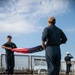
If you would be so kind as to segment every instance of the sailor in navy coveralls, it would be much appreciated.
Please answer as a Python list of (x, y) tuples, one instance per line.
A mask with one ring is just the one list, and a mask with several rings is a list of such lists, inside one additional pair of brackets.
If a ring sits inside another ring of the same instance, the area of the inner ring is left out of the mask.
[[(53, 17), (52, 17), (48, 19), (48, 27), (47, 27), (43, 30), (42, 37), (42, 47), (46, 49), (45, 51), (46, 55), (47, 66), (48, 70), (48, 75), (59, 75), (60, 68), (61, 56), (60, 45), (66, 43), (67, 39), (66, 35), (64, 33), (61, 29), (56, 26), (55, 27), (56, 19)], [(46, 46), (45, 44), (46, 42)]]
[(66, 74), (69, 74), (71, 67), (71, 60), (73, 57), (68, 51), (67, 53), (67, 57), (66, 55), (64, 59), (66, 62)]
[(12, 42), (11, 41), (12, 37), (9, 35), (8, 37), (7, 35), (7, 40), (8, 40), (4, 45), (3, 43), (2, 48), (4, 48), (6, 52), (5, 56), (6, 64), (6, 72), (8, 75), (11, 74), (12, 75), (13, 73), (15, 64), (14, 59), (14, 52), (10, 50), (13, 48), (17, 48), (15, 44)]

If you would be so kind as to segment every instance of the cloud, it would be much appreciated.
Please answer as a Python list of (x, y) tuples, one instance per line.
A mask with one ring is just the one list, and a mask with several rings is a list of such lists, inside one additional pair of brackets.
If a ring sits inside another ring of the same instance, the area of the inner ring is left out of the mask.
[[(68, 10), (69, 12), (68, 7), (69, 2), (67, 1), (66, 0), (66, 4), (64, 0), (44, 0), (40, 2), (42, 3), (38, 5), (38, 9), (32, 14), (34, 17), (38, 17), (39, 15), (40, 18), (52, 16), (50, 15), (56, 15), (60, 13), (62, 13), (60, 14), (67, 12)], [(64, 6), (64, 4), (65, 4), (65, 5)]]
[(75, 33), (75, 27), (73, 28), (64, 29), (65, 32), (70, 33)]
[(41, 29), (42, 29), (39, 25), (38, 29), (36, 26), (32, 25), (31, 26), (29, 22), (28, 24), (28, 22), (21, 19), (22, 20), (19, 20), (15, 22), (10, 22), (8, 23), (7, 21), (3, 22), (0, 22), (0, 26), (1, 30), (0, 28), (0, 33), (15, 33), (17, 34), (26, 33), (24, 34), (36, 32)]
[[(40, 28), (39, 21), (39, 20), (45, 17), (50, 17), (48, 16), (55, 15), (65, 13), (69, 11), (68, 9), (69, 5), (69, 1), (67, 0), (6, 0), (8, 1), (4, 0), (0, 0), (0, 32), (4, 32), (17, 33), (31, 33), (41, 30), (42, 26)], [(37, 27), (36, 29), (36, 25), (38, 25)], [(13, 29), (15, 30), (12, 30)]]

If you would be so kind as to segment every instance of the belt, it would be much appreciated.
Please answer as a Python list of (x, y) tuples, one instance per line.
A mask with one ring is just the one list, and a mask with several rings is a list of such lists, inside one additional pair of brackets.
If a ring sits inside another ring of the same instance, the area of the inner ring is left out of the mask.
[(45, 45), (48, 46), (60, 46), (57, 44), (52, 44), (50, 45)]

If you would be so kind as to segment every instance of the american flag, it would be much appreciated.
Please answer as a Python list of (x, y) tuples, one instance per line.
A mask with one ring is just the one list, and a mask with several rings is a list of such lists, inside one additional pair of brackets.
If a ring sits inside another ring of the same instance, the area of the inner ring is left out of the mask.
[(20, 53), (33, 53), (37, 52), (42, 51), (44, 50), (41, 45), (38, 45), (38, 46), (30, 48), (17, 48), (11, 49), (12, 51)]

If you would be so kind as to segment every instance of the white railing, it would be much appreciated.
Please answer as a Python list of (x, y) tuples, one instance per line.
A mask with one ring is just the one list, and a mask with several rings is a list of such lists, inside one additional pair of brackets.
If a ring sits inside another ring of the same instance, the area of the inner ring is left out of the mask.
[[(40, 66), (40, 70), (46, 70), (47, 70), (46, 59), (45, 61), (45, 56), (35, 56), (21, 55), (15, 55), (15, 69), (18, 70), (22, 70), (27, 69), (34, 70), (38, 68), (38, 70)], [(63, 74), (67, 73), (66, 72), (66, 62), (65, 61), (61, 61), (60, 73)], [(4, 69), (3, 68), (5, 69), (6, 68), (5, 59), (5, 55), (3, 54), (0, 59), (0, 68)], [(72, 61), (71, 72), (69, 72), (73, 75), (75, 74), (75, 61)], [(39, 65), (39, 66), (38, 67), (38, 65)], [(41, 69), (41, 68), (42, 68), (43, 69)]]

